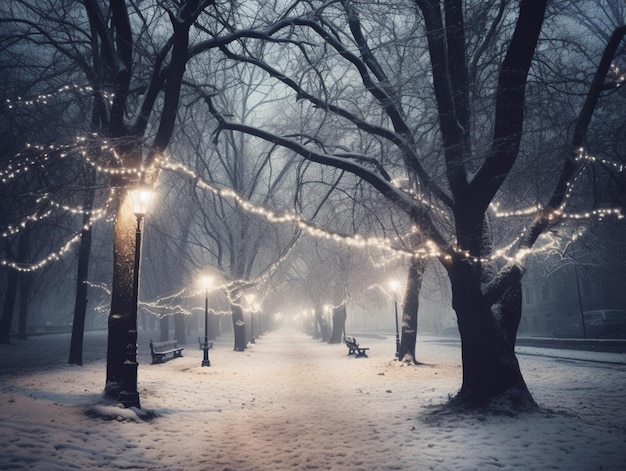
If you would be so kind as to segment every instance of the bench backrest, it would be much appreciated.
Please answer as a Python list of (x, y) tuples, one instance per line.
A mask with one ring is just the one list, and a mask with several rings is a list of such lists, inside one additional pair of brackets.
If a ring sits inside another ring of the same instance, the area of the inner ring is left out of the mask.
[(177, 348), (177, 340), (175, 339), (171, 339), (173, 340), (169, 340), (156, 342), (151, 341), (150, 344), (152, 350), (153, 348), (153, 351), (166, 350), (170, 348)]

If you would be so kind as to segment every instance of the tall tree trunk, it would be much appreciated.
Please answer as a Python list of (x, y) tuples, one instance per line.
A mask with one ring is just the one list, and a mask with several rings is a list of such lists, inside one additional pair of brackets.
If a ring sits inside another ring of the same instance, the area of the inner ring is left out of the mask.
[(315, 310), (313, 310), (311, 314), (310, 318), (308, 318), (309, 324), (309, 331), (313, 338), (319, 338), (320, 336), (318, 327), (318, 323), (317, 316), (315, 312)]
[(7, 344), (10, 342), (10, 332), (12, 324), (14, 308), (17, 294), (18, 280), (19, 273), (15, 270), (9, 268), (8, 272), (6, 290), (4, 301), (2, 317), (0, 321), (0, 343)]
[[(178, 12), (170, 14), (174, 33), (171, 54), (165, 82), (158, 82), (165, 76), (160, 73), (161, 61), (155, 63), (154, 79), (144, 97), (140, 118), (136, 121), (133, 130), (129, 131), (124, 122), (127, 109), (128, 92), (133, 74), (133, 35), (131, 23), (125, 2), (111, 2), (111, 31), (107, 27), (97, 2), (84, 2), (87, 13), (110, 57), (109, 69), (116, 91), (109, 111), (108, 130), (111, 137), (124, 139), (117, 150), (122, 167), (138, 169), (144, 167), (148, 170), (147, 183), (154, 184), (157, 174), (154, 168), (154, 160), (168, 147), (175, 125), (182, 81), (188, 57), (189, 29), (200, 12), (198, 0), (188, 0), (179, 4)], [(136, 343), (136, 319), (132, 319), (135, 236), (136, 221), (129, 203), (126, 191), (119, 191), (118, 196), (113, 245), (114, 260), (107, 358), (107, 371), (105, 395), (118, 398), (123, 386), (124, 362), (132, 342)], [(144, 135), (159, 93), (151, 93), (159, 89), (164, 90), (161, 113), (152, 144), (145, 146)], [(122, 176), (114, 185), (121, 189), (131, 182)], [(144, 146), (149, 148), (147, 160), (142, 159)]]
[(245, 351), (247, 345), (245, 324), (242, 307), (237, 303), (231, 303), (231, 310), (234, 334), (234, 350), (241, 352)]
[(409, 267), (403, 307), (402, 312), (402, 328), (399, 355), (399, 360), (407, 360), (417, 364), (415, 351), (416, 347), (419, 307), (419, 298), (426, 264), (423, 259), (412, 259)]
[[(30, 291), (30, 282), (33, 276), (28, 272), (22, 272), (18, 274), (20, 298), (20, 304), (18, 322), (18, 339), (24, 340), (27, 338), (26, 331), (26, 321), (28, 313), (28, 298)], [(18, 246), (18, 262), (27, 262), (28, 258), (28, 249), (30, 237), (28, 231), (21, 234)]]
[(514, 352), (515, 340), (521, 312), (521, 275), (511, 281), (505, 295), (495, 304), (486, 299), (482, 292), (481, 283), (480, 264), (464, 260), (455, 260), (449, 268), (450, 279), (452, 284), (453, 307), (456, 311), (462, 344), (463, 381), (461, 389), (453, 402), (460, 405), (481, 406), (494, 401), (502, 400), (518, 409), (535, 408), (536, 404), (524, 381)]
[(333, 308), (333, 314), (332, 332), (330, 338), (330, 343), (341, 343), (345, 332), (345, 324), (347, 316), (346, 304), (342, 303), (340, 306)]
[(324, 307), (320, 305), (315, 307), (315, 317), (316, 325), (319, 325), (319, 331), (322, 342), (328, 342), (330, 339), (330, 328), (329, 323), (327, 319), (326, 312)]
[[(87, 304), (87, 290), (88, 270), (92, 239), (92, 232), (90, 224), (90, 213), (93, 205), (95, 189), (91, 188), (86, 195), (84, 205), (83, 228), (81, 232), (78, 261), (76, 287), (75, 304), (68, 364), (82, 365), (82, 359), (84, 335)], [(90, 172), (91, 177), (92, 183), (95, 178), (95, 172)]]
[(125, 191), (118, 195), (117, 212), (114, 227), (113, 253), (114, 263), (111, 302), (111, 308), (108, 323), (107, 371), (105, 389), (105, 395), (117, 399), (122, 389), (122, 383), (124, 375), (124, 366), (131, 327), (131, 314), (133, 298), (133, 273), (135, 249), (136, 219)]
[[(13, 322), (13, 318), (17, 294), (18, 284), (20, 280), (20, 272), (14, 269), (9, 269), (7, 279), (7, 289), (5, 295), (2, 316), (0, 323), (0, 343), (8, 344), (10, 341), (10, 332)], [(17, 262), (26, 262), (28, 243), (26, 232), (22, 232), (19, 236), (18, 243), (18, 247)], [(9, 241), (5, 239), (6, 253), (11, 254), (10, 245)]]

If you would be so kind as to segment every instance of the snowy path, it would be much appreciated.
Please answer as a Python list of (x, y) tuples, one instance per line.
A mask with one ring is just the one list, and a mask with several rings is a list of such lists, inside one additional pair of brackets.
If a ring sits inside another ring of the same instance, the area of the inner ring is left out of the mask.
[[(222, 361), (216, 352), (211, 371), (194, 368), (197, 377), (189, 386), (193, 390), (206, 388), (209, 406), (203, 419), (208, 427), (204, 440), (212, 458), (204, 464), (212, 469), (376, 469), (381, 461), (387, 463), (383, 469), (407, 469), (392, 456), (401, 453), (403, 440), (397, 433), (409, 435), (414, 425), (413, 414), (408, 407), (412, 401), (397, 394), (398, 380), (408, 389), (412, 389), (411, 378), (415, 381), (417, 372), (405, 367), (401, 372), (381, 350), (370, 358), (346, 357), (347, 350), (344, 345), (326, 345), (293, 331), (284, 331), (259, 340), (245, 355), (246, 366), (244, 370), (231, 371), (227, 364), (241, 361), (241, 353), (229, 352)], [(169, 412), (147, 402), (144, 406), (166, 417)], [(396, 433), (389, 435), (387, 427), (393, 427)], [(220, 421), (221, 426), (211, 426), (214, 420)], [(396, 401), (406, 402), (406, 407), (400, 407)], [(387, 395), (382, 402), (379, 398), (381, 394)], [(199, 452), (189, 449), (191, 455)], [(360, 343), (367, 345), (367, 338)]]
[(232, 351), (232, 339), (219, 339), (211, 353), (211, 368), (201, 368), (202, 353), (190, 343), (183, 358), (152, 366), (147, 346), (151, 334), (140, 332), (139, 388), (143, 408), (154, 412), (158, 417), (144, 423), (133, 412), (102, 403), (101, 393), (104, 379), (105, 333), (89, 333), (85, 346), (87, 363), (84, 367), (66, 366), (68, 336), (48, 336), (0, 348), (0, 469), (95, 469), (279, 471), (284, 470), (471, 470), (475, 469), (540, 470), (621, 470), (626, 462), (626, 372), (530, 356), (519, 358), (531, 389), (542, 406), (565, 411), (569, 414), (533, 414), (520, 417), (449, 417), (436, 422), (422, 420), (429, 404), (440, 404), (460, 387), (459, 349), (425, 340), (417, 344), (424, 366), (406, 366), (393, 360), (393, 338), (359, 338), (362, 345), (370, 347), (370, 358), (347, 357), (345, 345), (327, 345), (289, 329), (265, 335), (243, 353)]

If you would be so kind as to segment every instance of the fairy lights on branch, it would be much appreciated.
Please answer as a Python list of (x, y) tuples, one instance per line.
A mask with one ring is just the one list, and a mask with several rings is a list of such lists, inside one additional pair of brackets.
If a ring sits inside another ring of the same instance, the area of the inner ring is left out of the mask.
[(621, 71), (619, 67), (614, 64), (611, 64), (610, 69), (610, 76), (605, 80), (616, 88), (622, 86), (626, 80), (626, 72)]
[[(81, 238), (81, 233), (76, 233), (57, 250), (48, 254), (47, 256), (34, 263), (26, 263), (10, 261), (4, 259), (0, 259), (0, 266), (8, 267), (21, 272), (32, 272), (40, 269), (51, 263), (59, 260), (66, 254), (72, 250), (73, 246), (79, 242)], [(89, 223), (83, 226), (83, 230), (89, 230), (95, 222), (103, 217), (104, 213), (97, 217), (92, 217), (89, 222)], [(6, 232), (1, 235), (5, 237)]]
[[(180, 173), (195, 180), (199, 188), (209, 191), (221, 198), (229, 198), (235, 201), (242, 210), (260, 217), (271, 223), (294, 224), (298, 229), (315, 238), (335, 241), (355, 248), (379, 250), (385, 253), (402, 257), (450, 259), (454, 254), (476, 262), (491, 261), (498, 259), (519, 260), (519, 254), (510, 255), (524, 235), (526, 228), (511, 243), (495, 250), (487, 258), (479, 258), (453, 244), (449, 247), (440, 247), (430, 240), (426, 240), (417, 248), (413, 249), (403, 245), (403, 240), (412, 236), (412, 231), (394, 238), (374, 236), (368, 237), (357, 234), (343, 234), (318, 227), (298, 214), (289, 212), (278, 213), (263, 206), (254, 204), (231, 189), (218, 187), (206, 181), (184, 164), (172, 162), (166, 159), (155, 159), (156, 168)], [(145, 169), (123, 166), (124, 160), (115, 149), (124, 143), (118, 140), (112, 141), (95, 133), (76, 137), (71, 143), (54, 145), (27, 144), (26, 149), (0, 169), (0, 181), (6, 184), (34, 167), (45, 168), (52, 157), (64, 158), (77, 157), (100, 173), (109, 176), (123, 176), (130, 180), (140, 180), (145, 173)], [(564, 200), (560, 207), (545, 216), (552, 223), (564, 220), (603, 219), (607, 217), (624, 217), (619, 208), (602, 208), (581, 212), (566, 212), (566, 207), (587, 164), (600, 164), (608, 169), (622, 173), (625, 165), (588, 155), (582, 147), (577, 153), (576, 160), (581, 164), (578, 172), (568, 184)], [(113, 199), (112, 193), (101, 208), (86, 212), (80, 207), (61, 203), (48, 194), (41, 196), (36, 203), (46, 203), (53, 207), (40, 214), (32, 213), (18, 223), (5, 228), (0, 235), (4, 238), (17, 234), (29, 224), (52, 216), (52, 208), (76, 215), (90, 215), (92, 223), (104, 216)], [(79, 238), (77, 233), (58, 250), (39, 262), (28, 266), (6, 260), (0, 260), (0, 265), (22, 270), (34, 270), (56, 260), (69, 251)], [(501, 218), (520, 217), (535, 217), (545, 210), (539, 203), (526, 208), (504, 211), (497, 202), (490, 206), (494, 215)], [(437, 207), (413, 191), (403, 190), (448, 222), (449, 217), (446, 211)], [(270, 270), (254, 283), (264, 282), (276, 268)], [(16, 103), (6, 102), (14, 106), (17, 102), (26, 104), (31, 101), (18, 99)], [(399, 179), (394, 185), (404, 187), (403, 182)], [(41, 96), (40, 102), (50, 98)], [(618, 71), (623, 80), (624, 74)], [(63, 88), (59, 92), (70, 90)]]
[[(110, 142), (97, 133), (76, 136), (71, 142), (49, 145), (27, 143), (23, 150), (0, 166), (0, 183), (5, 185), (11, 183), (34, 169), (46, 171), (47, 167), (60, 159), (77, 158), (92, 166), (100, 173), (108, 175), (123, 175), (139, 180), (143, 173), (141, 169), (127, 169), (120, 165), (122, 161)], [(80, 229), (87, 230), (97, 221), (105, 217), (114, 199), (114, 193), (112, 189), (101, 207), (89, 210), (59, 201), (49, 193), (45, 193), (33, 200), (38, 208), (17, 222), (5, 227), (0, 227), (0, 239), (5, 239), (17, 235), (31, 225), (53, 217), (60, 212), (76, 215), (89, 216), (90, 222)], [(80, 230), (79, 230), (56, 250), (35, 263), (23, 263), (0, 258), (0, 265), (20, 271), (33, 271), (44, 267), (49, 263), (56, 261), (69, 252), (80, 239)], [(99, 161), (110, 162), (111, 168), (96, 163), (96, 159), (90, 155), (97, 152)], [(116, 140), (115, 144), (124, 144), (122, 140)], [(17, 100), (25, 103), (25, 100)]]
[(408, 179), (409, 178), (394, 178), (391, 182), (396, 188), (400, 189), (404, 192), (409, 195), (417, 201), (422, 205), (438, 215), (444, 219), (444, 220), (449, 221), (450, 219), (449, 215), (447, 211), (437, 206), (415, 191), (412, 187)]
[[(613, 216), (621, 219), (623, 215), (620, 208), (600, 208), (583, 212), (565, 212), (568, 203), (574, 192), (576, 185), (585, 168), (585, 163), (598, 163), (606, 168), (611, 169), (620, 173), (624, 173), (624, 164), (616, 163), (587, 154), (583, 148), (578, 148), (575, 160), (582, 164), (572, 181), (567, 183), (567, 188), (565, 197), (561, 206), (547, 215), (547, 218), (552, 221), (560, 219), (595, 219), (600, 220), (607, 217)], [(540, 203), (529, 207), (516, 210), (502, 211), (499, 203), (492, 203), (491, 208), (496, 217), (503, 218), (530, 216), (537, 216), (544, 208)]]
[[(24, 150), (16, 154), (4, 167), (0, 167), (0, 182), (6, 184), (36, 167), (43, 170), (52, 157), (67, 158), (71, 156), (79, 158), (99, 173), (110, 176), (124, 176), (133, 179), (140, 180), (144, 173), (144, 169), (135, 167), (123, 167), (123, 160), (118, 153), (115, 146), (124, 144), (122, 140), (111, 141), (96, 133), (75, 137), (72, 142), (63, 144), (43, 145), (27, 143)], [(93, 152), (97, 152), (97, 158), (91, 156)]]
[[(204, 290), (191, 290), (184, 288), (176, 293), (158, 298), (152, 301), (140, 301), (139, 306), (146, 312), (160, 318), (173, 315), (180, 314), (189, 316), (195, 313), (204, 314), (204, 306), (191, 307), (187, 307), (183, 304), (190, 304), (190, 300), (197, 298), (201, 295), (204, 295)], [(228, 316), (232, 313), (227, 310), (222, 310), (208, 309), (209, 313), (216, 316)], [(222, 291), (228, 296), (231, 291), (225, 284), (214, 288), (213, 291)], [(234, 300), (231, 304), (244, 308)]]
[(45, 165), (49, 160), (52, 153), (57, 153), (69, 148), (69, 146), (63, 145), (51, 145), (45, 146), (27, 143), (24, 150), (20, 152), (7, 162), (4, 168), (0, 168), (0, 182), (4, 184), (8, 183), (36, 167), (45, 169)]
[[(333, 232), (317, 227), (297, 214), (289, 213), (278, 214), (263, 207), (257, 206), (242, 197), (231, 189), (221, 189), (205, 181), (189, 168), (182, 164), (160, 161), (161, 168), (182, 173), (198, 182), (198, 186), (220, 196), (234, 199), (243, 210), (260, 216), (273, 223), (294, 223), (304, 232), (314, 237), (342, 243), (356, 248), (373, 248), (407, 257), (418, 258), (435, 258), (452, 259), (452, 254), (463, 257), (473, 262), (478, 263), (490, 262), (501, 259), (511, 262), (520, 262), (530, 251), (509, 255), (523, 238), (528, 228), (524, 226), (516, 238), (505, 246), (494, 250), (487, 257), (476, 257), (454, 244), (450, 249), (439, 247), (431, 240), (426, 240), (420, 247), (413, 250), (401, 246), (396, 243), (411, 234), (406, 234), (398, 238), (395, 242), (391, 239), (383, 237), (366, 237), (359, 235), (349, 235)], [(569, 182), (563, 204), (557, 209), (546, 216), (553, 222), (560, 220), (601, 219), (611, 216), (623, 218), (620, 208), (603, 208), (577, 213), (566, 213), (565, 209), (573, 193), (576, 183), (583, 171), (582, 167), (573, 180)], [(496, 217), (534, 217), (544, 208), (539, 204), (519, 210), (511, 211), (500, 211), (497, 203), (491, 206)], [(585, 154), (584, 149), (579, 149), (577, 159), (589, 162), (600, 162), (621, 172), (623, 167)], [(533, 251), (545, 250), (553, 245), (547, 243), (546, 247), (533, 249)], [(434, 210), (445, 216), (444, 211), (432, 206)]]
[(160, 167), (163, 169), (182, 173), (196, 181), (199, 187), (211, 192), (220, 197), (233, 199), (244, 211), (261, 217), (271, 223), (295, 223), (299, 229), (316, 238), (331, 240), (359, 248), (371, 247), (389, 251), (398, 251), (403, 252), (408, 256), (419, 256), (419, 252), (415, 253), (405, 248), (393, 246), (390, 239), (383, 237), (366, 237), (359, 235), (350, 235), (333, 232), (320, 228), (305, 220), (298, 214), (285, 212), (279, 214), (264, 207), (256, 205), (241, 196), (235, 191), (231, 189), (219, 188), (204, 180), (188, 167), (183, 164), (166, 161), (160, 161)]
[(69, 252), (74, 245), (80, 240), (80, 234), (76, 234), (67, 241), (55, 252), (51, 253), (37, 262), (30, 264), (15, 262), (4, 260), (0, 260), (0, 266), (5, 266), (21, 272), (31, 272), (42, 268), (52, 262), (60, 260), (62, 256)]
[[(91, 86), (83, 86), (74, 84), (72, 85), (66, 85), (51, 93), (39, 94), (35, 96), (26, 98), (19, 96), (15, 99), (6, 99), (5, 104), (8, 109), (12, 109), (22, 107), (30, 107), (38, 105), (48, 105), (53, 100), (58, 99), (62, 96), (70, 93), (74, 94), (93, 95), (95, 89)], [(114, 93), (101, 90), (96, 91), (101, 94), (105, 100), (106, 100), (111, 104), (114, 97)]]
[[(48, 264), (59, 260), (72, 249), (75, 244), (81, 239), (81, 233), (79, 232), (70, 237), (59, 249), (50, 253), (45, 257), (34, 263), (28, 263), (11, 261), (4, 259), (0, 259), (0, 265), (14, 269), (21, 272), (30, 272), (35, 271), (44, 267)], [(111, 194), (101, 208), (89, 211), (60, 204), (52, 200), (48, 202), (54, 207), (73, 214), (88, 215), (90, 216), (88, 223), (82, 226), (81, 230), (90, 230), (94, 223), (104, 218), (113, 199)], [(0, 234), (0, 238), (5, 239), (17, 235), (29, 225), (50, 218), (54, 212), (52, 208), (40, 214), (36, 212), (25, 217), (16, 225), (10, 225)], [(46, 195), (37, 200), (37, 202), (47, 199), (50, 195)]]
[(89, 210), (85, 210), (79, 207), (73, 207), (59, 203), (51, 198), (51, 195), (46, 194), (37, 199), (36, 203), (46, 202), (54, 208), (48, 209), (44, 212), (40, 213), (36, 212), (26, 216), (18, 223), (14, 225), (10, 225), (0, 234), (0, 238), (7, 238), (17, 234), (27, 227), (28, 223), (33, 223), (44, 220), (50, 217), (54, 214), (54, 209), (58, 209), (73, 215), (89, 215), (92, 223), (101, 219), (105, 216), (113, 200), (112, 192), (101, 208)]

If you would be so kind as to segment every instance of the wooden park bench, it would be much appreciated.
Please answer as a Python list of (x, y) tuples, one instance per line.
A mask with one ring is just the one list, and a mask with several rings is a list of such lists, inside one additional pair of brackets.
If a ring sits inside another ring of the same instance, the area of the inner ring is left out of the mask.
[(352, 355), (353, 354), (357, 357), (367, 357), (366, 351), (370, 349), (367, 347), (362, 347), (357, 343), (356, 338), (352, 337), (344, 337), (344, 341), (349, 350), (348, 355)]
[(177, 339), (170, 340), (157, 342), (150, 341), (150, 346), (152, 358), (153, 359), (152, 364), (160, 363), (167, 354), (172, 353), (174, 358), (178, 357), (182, 357), (182, 352), (185, 348), (177, 346)]

